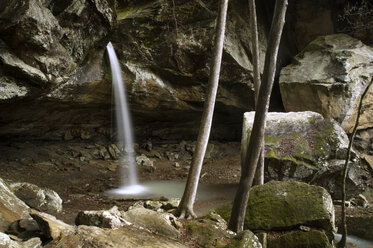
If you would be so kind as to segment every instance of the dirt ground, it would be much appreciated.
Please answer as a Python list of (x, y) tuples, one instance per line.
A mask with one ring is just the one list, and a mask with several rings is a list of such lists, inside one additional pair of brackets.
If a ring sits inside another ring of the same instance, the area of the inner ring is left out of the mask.
[[(119, 161), (112, 157), (108, 148), (111, 144), (107, 142), (98, 141), (96, 142), (80, 140), (66, 141), (33, 141), (1, 142), (0, 147), (0, 177), (9, 182), (27, 182), (51, 189), (57, 192), (63, 200), (63, 212), (55, 215), (60, 219), (73, 225), (77, 213), (82, 210), (93, 210), (108, 209), (116, 205), (122, 210), (126, 210), (135, 201), (131, 199), (114, 199), (103, 194), (108, 190), (121, 186)], [(186, 180), (192, 157), (194, 143), (190, 141), (183, 141), (171, 144), (163, 141), (155, 142), (148, 141), (143, 144), (136, 145), (136, 152), (138, 156), (143, 154), (153, 162), (154, 167), (142, 165), (138, 166), (139, 181), (160, 180)], [(236, 142), (222, 143), (212, 141), (208, 148), (201, 175), (200, 183), (206, 185), (225, 184), (234, 184), (238, 183), (240, 172), (240, 144)], [(227, 202), (227, 200), (218, 198), (213, 200), (203, 201), (197, 201), (195, 207), (198, 215)]]

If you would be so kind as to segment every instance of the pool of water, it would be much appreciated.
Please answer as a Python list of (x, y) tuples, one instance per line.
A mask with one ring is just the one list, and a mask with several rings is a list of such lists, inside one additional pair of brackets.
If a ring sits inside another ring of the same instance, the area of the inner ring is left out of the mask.
[[(184, 191), (185, 186), (186, 182), (178, 181), (149, 181), (147, 182), (142, 182), (141, 185), (128, 186), (124, 186), (117, 189), (113, 189), (106, 192), (105, 194), (110, 196), (114, 198), (127, 199), (139, 199), (160, 197), (163, 196), (167, 198), (181, 198)], [(221, 199), (233, 200), (238, 185), (206, 185), (200, 184), (198, 187), (196, 200), (205, 200), (218, 198)]]

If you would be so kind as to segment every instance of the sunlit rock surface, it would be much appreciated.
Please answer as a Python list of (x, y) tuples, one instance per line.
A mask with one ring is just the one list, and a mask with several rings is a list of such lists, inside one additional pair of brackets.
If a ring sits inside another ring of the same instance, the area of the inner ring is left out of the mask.
[[(325, 119), (320, 114), (313, 112), (308, 111), (304, 112), (275, 113), (275, 112), (268, 113), (265, 132), (265, 176), (266, 180), (278, 180), (303, 181), (309, 183), (316, 184), (325, 187), (334, 198), (341, 199), (341, 177), (349, 141), (347, 136), (343, 129), (334, 121)], [(349, 197), (359, 194), (364, 188), (362, 179), (366, 173), (362, 170), (360, 159), (356, 153), (352, 150), (351, 157), (352, 160), (347, 178), (347, 193)], [(255, 112), (249, 112), (244, 115), (242, 140), (241, 145), (242, 158), (244, 159), (248, 148)]]
[(59, 239), (54, 240), (45, 246), (46, 248), (50, 248), (62, 246), (71, 247), (81, 247), (88, 244), (93, 247), (102, 248), (110, 247), (117, 248), (136, 248), (134, 247), (143, 248), (151, 248), (155, 247), (164, 248), (185, 248), (186, 246), (178, 242), (173, 239), (169, 239), (163, 236), (153, 234), (148, 231), (135, 228), (130, 226), (117, 229), (102, 229), (92, 226), (79, 226), (74, 233), (66, 234), (62, 235)]
[(7, 230), (9, 225), (13, 222), (20, 219), (25, 218), (30, 218), (29, 213), (30, 213), (30, 209), (25, 203), (15, 196), (15, 195), (10, 189), (6, 183), (0, 178), (0, 232), (3, 232)]
[(45, 188), (41, 188), (36, 185), (28, 183), (14, 183), (10, 185), (10, 186), (16, 196), (23, 201), (29, 206), (37, 210), (49, 213), (54, 213), (62, 211), (62, 200), (58, 194), (54, 191), (50, 189)]
[[(339, 122), (346, 132), (351, 133), (355, 123), (360, 97), (371, 79), (371, 73), (373, 69), (373, 48), (365, 45), (358, 40), (343, 34), (336, 34), (334, 35), (322, 36), (312, 42), (300, 53), (294, 58), (294, 62), (281, 70), (280, 83), (281, 94), (286, 111), (312, 111), (320, 113), (326, 118), (332, 118)], [(363, 109), (359, 124), (359, 129), (364, 129), (372, 127), (373, 123), (372, 107), (373, 95), (373, 88), (371, 88), (364, 102)]]

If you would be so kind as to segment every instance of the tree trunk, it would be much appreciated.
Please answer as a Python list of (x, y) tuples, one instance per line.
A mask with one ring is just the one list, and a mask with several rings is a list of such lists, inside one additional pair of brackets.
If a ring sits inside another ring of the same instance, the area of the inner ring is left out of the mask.
[(342, 184), (342, 236), (341, 240), (336, 247), (340, 248), (344, 248), (346, 245), (347, 232), (346, 215), (345, 205), (346, 197), (346, 180), (348, 171), (351, 149), (354, 139), (359, 123), (364, 97), (365, 97), (369, 89), (373, 83), (373, 77), (371, 80), (364, 91), (361, 97), (358, 109), (356, 122), (350, 139), (343, 171)]
[(233, 205), (231, 216), (229, 224), (229, 229), (236, 232), (242, 232), (249, 193), (253, 180), (262, 147), (265, 125), (266, 116), (268, 111), (270, 96), (272, 89), (275, 75), (277, 56), (283, 28), (285, 21), (285, 16), (288, 3), (288, 0), (277, 0), (276, 2), (275, 9), (270, 31), (267, 51), (266, 52), (262, 86), (260, 88), (256, 111), (247, 154), (244, 163), (245, 166), (242, 171), (240, 182)]
[[(261, 83), (260, 74), (260, 63), (259, 52), (258, 29), (257, 20), (256, 7), (255, 0), (249, 0), (250, 18), (250, 24), (252, 44), (252, 53), (253, 75), (254, 82), (255, 98), (255, 106), (257, 106), (259, 91)], [(260, 185), (264, 183), (264, 142), (263, 140), (261, 152), (257, 167), (254, 181), (254, 185)]]
[(181, 218), (190, 218), (196, 216), (193, 209), (201, 170), (203, 161), (209, 138), (213, 116), (215, 102), (219, 79), (221, 64), (223, 47), (228, 4), (228, 0), (221, 0), (220, 4), (219, 13), (216, 25), (216, 35), (215, 39), (212, 64), (210, 74), (207, 98), (204, 105), (203, 113), (196, 147), (189, 172), (187, 182), (182, 199), (176, 212), (176, 214)]

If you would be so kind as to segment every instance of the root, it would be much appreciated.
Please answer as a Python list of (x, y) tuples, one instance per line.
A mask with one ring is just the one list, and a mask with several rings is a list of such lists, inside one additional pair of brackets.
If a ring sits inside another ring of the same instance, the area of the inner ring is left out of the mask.
[(193, 219), (197, 217), (193, 210), (193, 209), (186, 207), (180, 207), (182, 208), (178, 208), (175, 214), (175, 216), (176, 216), (180, 219)]

